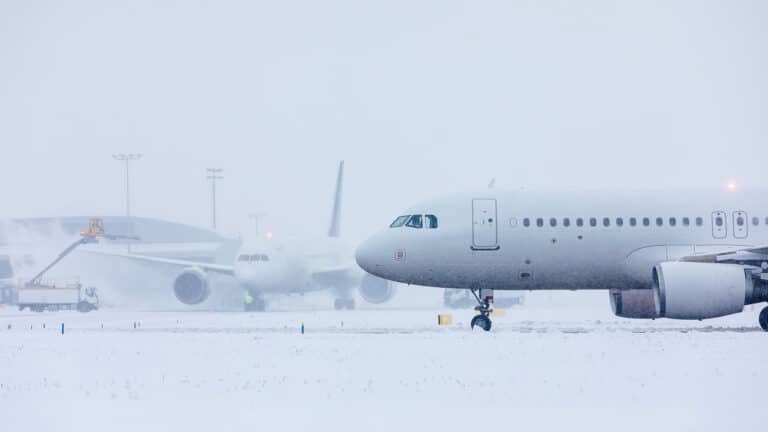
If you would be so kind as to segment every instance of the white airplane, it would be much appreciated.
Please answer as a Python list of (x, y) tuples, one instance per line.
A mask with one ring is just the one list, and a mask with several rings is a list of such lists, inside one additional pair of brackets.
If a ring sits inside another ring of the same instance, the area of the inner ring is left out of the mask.
[(245, 292), (244, 310), (264, 310), (266, 306), (265, 294), (301, 294), (312, 291), (329, 289), (335, 297), (334, 308), (341, 309), (355, 307), (353, 292), (356, 285), (364, 300), (371, 303), (383, 303), (393, 296), (394, 290), (390, 282), (364, 273), (354, 264), (353, 250), (340, 239), (341, 223), (341, 201), (343, 185), (343, 160), (339, 165), (330, 226), (326, 237), (311, 239), (306, 238), (289, 240), (273, 239), (269, 232), (264, 240), (244, 243), (231, 265), (173, 259), (128, 253), (105, 253), (158, 265), (170, 265), (182, 269), (173, 282), (173, 290), (177, 299), (184, 304), (193, 305), (204, 302), (212, 291), (208, 273), (216, 273), (234, 276)]
[[(689, 192), (598, 192), (564, 193), (507, 192), (487, 190), (472, 194), (460, 194), (415, 205), (396, 218), (390, 226), (360, 245), (356, 253), (357, 263), (371, 275), (408, 284), (469, 289), (477, 300), (479, 313), (471, 322), (487, 331), (491, 328), (490, 314), (494, 290), (607, 289), (613, 313), (621, 317), (642, 318), (707, 319), (741, 312), (745, 305), (768, 301), (768, 202), (764, 201), (766, 194), (742, 193), (730, 184), (727, 192), (715, 193)], [(759, 315), (760, 326), (768, 332), (768, 306)]]

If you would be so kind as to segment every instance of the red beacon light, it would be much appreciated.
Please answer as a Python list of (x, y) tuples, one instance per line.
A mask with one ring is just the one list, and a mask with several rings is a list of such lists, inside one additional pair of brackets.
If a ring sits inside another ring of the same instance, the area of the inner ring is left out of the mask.
[(265, 235), (266, 239), (268, 240), (272, 240), (273, 236), (273, 235), (272, 231), (267, 231)]
[(737, 184), (733, 181), (729, 181), (726, 186), (726, 189), (730, 192), (735, 192), (737, 189)]

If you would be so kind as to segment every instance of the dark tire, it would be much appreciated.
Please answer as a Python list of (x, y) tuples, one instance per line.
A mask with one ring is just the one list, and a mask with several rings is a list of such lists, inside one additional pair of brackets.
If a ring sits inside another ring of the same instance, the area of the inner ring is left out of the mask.
[(86, 313), (91, 311), (92, 309), (93, 311), (93, 307), (90, 303), (83, 301), (82, 301), (77, 304), (77, 310), (82, 313)]
[(768, 332), (768, 307), (765, 307), (761, 312), (759, 315), (759, 322), (760, 326), (763, 330)]
[(484, 315), (476, 315), (471, 321), (471, 327), (473, 330), (476, 325), (485, 331), (490, 331), (492, 324), (491, 319)]

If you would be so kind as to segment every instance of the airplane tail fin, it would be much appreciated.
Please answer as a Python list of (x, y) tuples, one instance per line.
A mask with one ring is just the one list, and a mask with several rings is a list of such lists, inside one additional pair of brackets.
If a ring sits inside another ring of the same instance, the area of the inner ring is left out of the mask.
[(340, 161), (338, 171), (335, 191), (334, 202), (332, 210), (331, 220), (328, 235), (330, 237), (340, 237), (341, 202), (342, 198), (343, 183), (344, 161)]

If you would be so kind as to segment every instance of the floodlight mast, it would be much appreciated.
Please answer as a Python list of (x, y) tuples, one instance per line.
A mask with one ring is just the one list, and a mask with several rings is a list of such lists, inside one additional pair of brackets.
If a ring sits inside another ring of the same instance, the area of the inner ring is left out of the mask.
[(130, 195), (130, 165), (131, 161), (135, 161), (141, 159), (142, 154), (138, 153), (121, 153), (117, 154), (112, 154), (113, 159), (120, 161), (125, 163), (125, 189), (126, 211), (126, 216), (131, 217)]
[(207, 179), (211, 181), (211, 207), (212, 229), (215, 231), (217, 228), (216, 195), (216, 186), (217, 180), (223, 179), (222, 173), (224, 169), (218, 168), (206, 168), (207, 175)]

